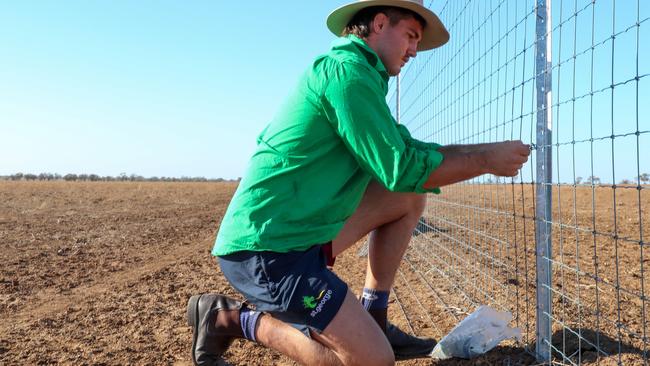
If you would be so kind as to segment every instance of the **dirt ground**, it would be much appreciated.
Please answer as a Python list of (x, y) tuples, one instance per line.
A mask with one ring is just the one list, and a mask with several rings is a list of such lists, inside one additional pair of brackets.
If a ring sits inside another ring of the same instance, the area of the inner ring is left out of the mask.
[[(646, 245), (650, 234), (650, 192), (647, 185), (638, 190), (633, 186), (564, 187), (552, 186), (552, 211), (548, 221), (552, 239), (551, 283), (548, 289), (552, 303), (550, 349), (556, 361), (564, 364), (643, 365), (648, 363), (648, 331), (650, 315), (645, 290), (649, 257)], [(396, 298), (402, 297), (416, 332), (427, 332), (419, 326), (434, 324), (430, 334), (435, 337), (443, 336), (450, 327), (480, 304), (489, 304), (500, 310), (509, 310), (514, 316), (513, 323), (522, 329), (524, 344), (535, 350), (536, 332), (537, 292), (535, 232), (535, 184), (493, 185), (469, 184), (446, 187), (441, 195), (430, 195), (422, 233), (414, 238), (404, 260), (395, 286)]]
[[(220, 292), (237, 296), (222, 276), (210, 252), (219, 222), (236, 187), (234, 183), (26, 182), (0, 181), (0, 316), (0, 365), (60, 364), (81, 365), (151, 364), (190, 365), (191, 329), (185, 324), (185, 305), (191, 295), (206, 292)], [(391, 321), (406, 330), (417, 334), (439, 337), (453, 327), (456, 318), (448, 316), (450, 309), (462, 309), (470, 306), (464, 298), (452, 294), (451, 286), (441, 282), (439, 288), (429, 289), (432, 282), (419, 280), (417, 252), (410, 250), (396, 282), (389, 314)], [(536, 363), (524, 349), (525, 345), (508, 342), (476, 360), (433, 361), (428, 359), (400, 361), (400, 365), (529, 365)], [(288, 365), (294, 363), (270, 349), (237, 340), (224, 357), (232, 365)], [(362, 287), (365, 259), (356, 255), (363, 243), (359, 244), (338, 258), (335, 269), (357, 294)], [(446, 241), (445, 229), (423, 235), (415, 239), (413, 247), (422, 252), (422, 245), (437, 236)], [(618, 357), (590, 359), (586, 352), (582, 364), (616, 364)], [(640, 358), (637, 351), (633, 358), (626, 352), (622, 364), (636, 364)], [(511, 272), (526, 277), (529, 269), (519, 263)], [(515, 287), (528, 286), (535, 280), (520, 278)], [(530, 248), (523, 247), (522, 253), (530, 253)], [(518, 317), (518, 326), (527, 324)]]

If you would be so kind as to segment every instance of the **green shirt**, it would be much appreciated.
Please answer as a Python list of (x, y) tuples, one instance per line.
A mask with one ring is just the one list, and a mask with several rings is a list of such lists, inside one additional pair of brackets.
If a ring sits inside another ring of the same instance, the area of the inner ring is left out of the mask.
[(396, 123), (385, 100), (388, 89), (388, 73), (375, 52), (360, 39), (354, 36), (336, 39), (328, 53), (317, 58), (301, 79), (297, 88), (274, 119), (262, 132), (257, 140), (258, 146), (223, 218), (212, 255), (225, 255), (242, 250), (284, 252), (306, 249), (313, 245), (327, 242), (334, 239), (346, 221), (356, 209), (369, 182), (374, 179), (391, 191), (410, 192), (440, 192), (437, 188), (428, 190), (422, 187), (432, 172), (444, 160), (436, 144), (423, 142), (413, 139), (405, 127)]

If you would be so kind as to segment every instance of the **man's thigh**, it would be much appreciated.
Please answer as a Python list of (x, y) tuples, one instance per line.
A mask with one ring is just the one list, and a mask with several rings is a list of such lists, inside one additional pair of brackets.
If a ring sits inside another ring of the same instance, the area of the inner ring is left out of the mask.
[(332, 350), (345, 365), (394, 365), (394, 356), (391, 347), (384, 334), (377, 324), (363, 307), (352, 293), (348, 290), (345, 300), (335, 316), (322, 333), (311, 332), (312, 338)]
[(413, 219), (417, 220), (423, 212), (426, 201), (426, 196), (422, 194), (398, 192), (392, 192), (388, 190), (379, 183), (373, 180), (369, 184), (359, 205), (352, 216), (347, 220), (342, 230), (332, 242), (332, 253), (334, 257), (353, 245), (370, 232), (385, 224), (402, 219), (407, 216), (413, 216)]

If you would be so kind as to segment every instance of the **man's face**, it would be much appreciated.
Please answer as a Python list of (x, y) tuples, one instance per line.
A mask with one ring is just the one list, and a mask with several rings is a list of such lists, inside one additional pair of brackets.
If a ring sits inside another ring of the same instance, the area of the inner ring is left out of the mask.
[(421, 24), (415, 19), (411, 17), (406, 19), (400, 20), (396, 25), (392, 26), (388, 17), (381, 13), (375, 17), (372, 26), (372, 32), (367, 41), (368, 45), (375, 51), (391, 76), (399, 74), (400, 70), (411, 58), (416, 56), (417, 48), (418, 44), (422, 37), (423, 30)]

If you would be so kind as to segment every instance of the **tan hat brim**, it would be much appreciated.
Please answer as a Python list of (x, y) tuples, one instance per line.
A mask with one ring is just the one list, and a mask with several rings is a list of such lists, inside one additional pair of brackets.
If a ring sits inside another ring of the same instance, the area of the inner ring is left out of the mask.
[(402, 8), (410, 10), (418, 14), (425, 20), (426, 24), (421, 40), (418, 46), (418, 51), (424, 51), (439, 47), (445, 44), (449, 39), (449, 34), (445, 27), (436, 14), (427, 8), (414, 2), (394, 0), (361, 0), (340, 7), (334, 10), (327, 18), (327, 26), (329, 30), (337, 36), (341, 36), (344, 29), (357, 12), (365, 8), (373, 6), (390, 6)]

